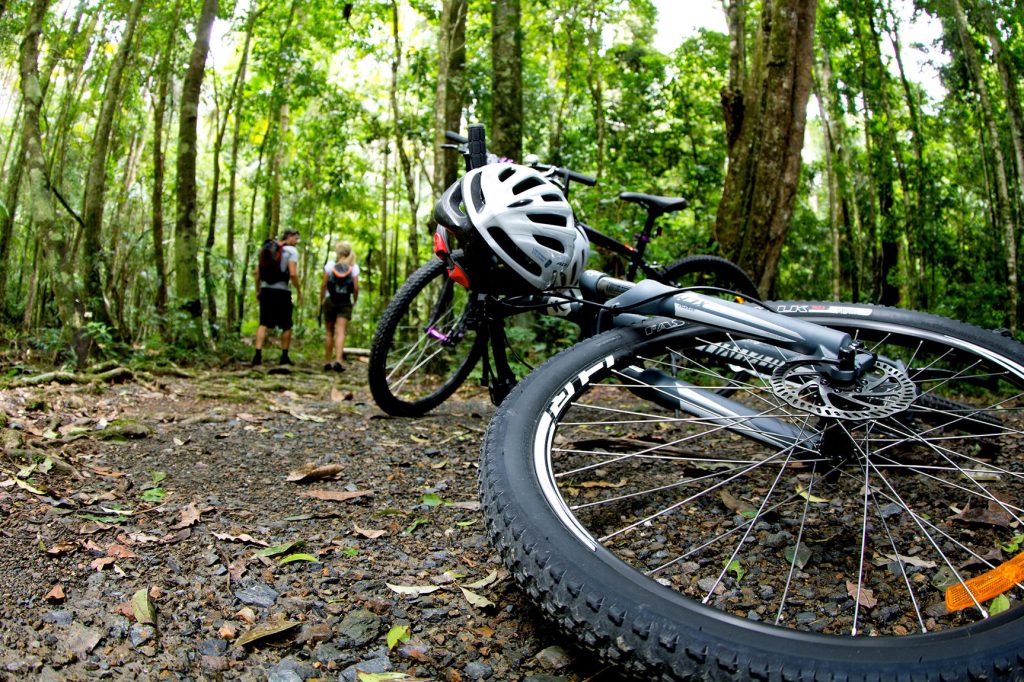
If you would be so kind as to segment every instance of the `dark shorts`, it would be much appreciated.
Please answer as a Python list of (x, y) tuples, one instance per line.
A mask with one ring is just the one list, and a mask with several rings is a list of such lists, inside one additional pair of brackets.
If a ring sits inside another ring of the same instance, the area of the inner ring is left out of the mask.
[(260, 305), (259, 324), (270, 328), (278, 328), (284, 331), (292, 330), (293, 307), (290, 290), (262, 287), (259, 301)]
[(352, 316), (353, 307), (352, 303), (337, 305), (328, 296), (324, 301), (324, 317), (326, 325), (334, 325), (338, 317), (350, 320)]

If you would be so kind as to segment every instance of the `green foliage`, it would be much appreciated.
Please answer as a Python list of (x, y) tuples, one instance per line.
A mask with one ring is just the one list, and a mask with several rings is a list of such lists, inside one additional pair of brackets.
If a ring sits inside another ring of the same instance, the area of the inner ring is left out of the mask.
[[(367, 347), (381, 311), (409, 271), (428, 257), (439, 3), (416, 0), (398, 1), (400, 51), (392, 104), (392, 65), (395, 59), (391, 0), (344, 3), (222, 3), (199, 114), (198, 220), (203, 233), (214, 219), (212, 266), (218, 319), (204, 323), (220, 330), (215, 354), (197, 337), (189, 348), (172, 340), (190, 322), (173, 299), (162, 316), (155, 308), (157, 281), (152, 239), (153, 113), (160, 73), (166, 69), (176, 93), (190, 51), (198, 7), (170, 0), (147, 1), (122, 86), (108, 157), (103, 254), (84, 254), (71, 248), (77, 224), (67, 209), (59, 208), (60, 227), (70, 236), (66, 265), (77, 272), (84, 258), (99, 258), (112, 326), (87, 321), (79, 332), (101, 355), (156, 362), (211, 363), (248, 358), (257, 309), (251, 278), (256, 252), (277, 209), (281, 228), (301, 230), (300, 269), (304, 295), (296, 312), (295, 344), (306, 357), (320, 357), (323, 331), (314, 324), (322, 268), (340, 237), (353, 241), (361, 268), (361, 295), (346, 345)], [(898, 241), (901, 261), (888, 280), (900, 288), (903, 303), (989, 326), (1007, 325), (1007, 250), (995, 221), (992, 165), (974, 83), (945, 3), (915, 0), (918, 19), (938, 22), (940, 39), (933, 49), (946, 91), (933, 98), (909, 63), (905, 85), (890, 54), (897, 31), (906, 52), (914, 33), (897, 4), (860, 0), (819, 0), (817, 86), (831, 121), (842, 128), (831, 162), (847, 183), (840, 198), (830, 194), (828, 143), (820, 119), (810, 121), (797, 207), (775, 285), (779, 296), (823, 299), (832, 296), (833, 250), (830, 209), (840, 201), (838, 257), (840, 296), (872, 301), (880, 294), (879, 252), (883, 236)], [(598, 187), (573, 189), (580, 218), (621, 241), (631, 242), (644, 213), (614, 197), (624, 190), (687, 197), (690, 209), (663, 218), (664, 235), (650, 243), (648, 258), (666, 264), (685, 254), (715, 251), (714, 225), (728, 156), (720, 95), (728, 80), (730, 39), (701, 29), (664, 54), (653, 46), (661, 18), (650, 0), (547, 0), (522, 4), (524, 151), (601, 178)], [(41, 74), (47, 85), (43, 124), (51, 184), (79, 211), (106, 75), (124, 29), (127, 2), (100, 0), (52, 7), (44, 26)], [(0, 218), (14, 214), (1, 317), (12, 323), (26, 322), (34, 349), (58, 362), (74, 360), (71, 336), (59, 328), (74, 321), (59, 319), (40, 243), (23, 204), (10, 203), (6, 191), (21, 124), (16, 93), (1, 117)], [(464, 121), (489, 123), (491, 106), (490, 2), (468, 0)], [(529, 316), (510, 333), (525, 370), (573, 339), (576, 331), (543, 316)], [(173, 291), (176, 211), (173, 165), (179, 114), (172, 100), (164, 125), (167, 174), (162, 200), (168, 284)], [(968, 7), (974, 39), (999, 121), (1005, 156), (1012, 158), (1006, 98), (979, 11)], [(1024, 68), (1024, 41), (1015, 3), (1001, 0), (990, 4), (1018, 79)], [(15, 74), (27, 3), (11, 2), (0, 17), (0, 60)], [(227, 328), (228, 280), (241, 290), (244, 315)], [(214, 139), (223, 130), (217, 212), (212, 213)], [(251, 15), (252, 37), (239, 99), (231, 99)], [(413, 165), (411, 195), (399, 163), (399, 143)], [(760, 15), (756, 1), (748, 7), (749, 48)], [(229, 209), (233, 217), (233, 259), (227, 253)], [(235, 195), (229, 206), (229, 172), (235, 171)], [(614, 266), (596, 254), (592, 266)], [(231, 161), (237, 122), (237, 164)]]

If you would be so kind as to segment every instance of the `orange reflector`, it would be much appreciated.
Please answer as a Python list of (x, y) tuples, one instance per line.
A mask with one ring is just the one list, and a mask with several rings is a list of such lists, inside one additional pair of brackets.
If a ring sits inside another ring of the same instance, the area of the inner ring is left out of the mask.
[(983, 574), (975, 577), (962, 584), (949, 587), (944, 595), (948, 612), (955, 612), (987, 601), (1005, 592), (1018, 583), (1024, 581), (1024, 552)]

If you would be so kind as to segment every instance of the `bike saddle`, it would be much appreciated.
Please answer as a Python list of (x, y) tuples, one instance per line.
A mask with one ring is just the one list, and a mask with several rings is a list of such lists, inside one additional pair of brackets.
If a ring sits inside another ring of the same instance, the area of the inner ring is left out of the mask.
[(619, 195), (620, 200), (641, 204), (647, 207), (648, 212), (656, 215), (660, 215), (674, 212), (687, 208), (688, 204), (686, 198), (661, 196), (631, 192), (624, 192)]

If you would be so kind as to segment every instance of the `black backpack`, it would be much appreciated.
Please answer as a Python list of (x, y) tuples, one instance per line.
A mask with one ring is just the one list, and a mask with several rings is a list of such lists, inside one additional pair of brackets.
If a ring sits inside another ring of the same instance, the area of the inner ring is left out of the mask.
[(268, 239), (262, 245), (259, 256), (259, 271), (260, 281), (270, 284), (289, 281), (290, 276), (287, 269), (282, 269), (281, 264), (283, 247), (277, 239)]
[(347, 305), (351, 303), (351, 296), (353, 288), (353, 266), (336, 263), (329, 274), (327, 286), (327, 291), (331, 301), (336, 305)]

